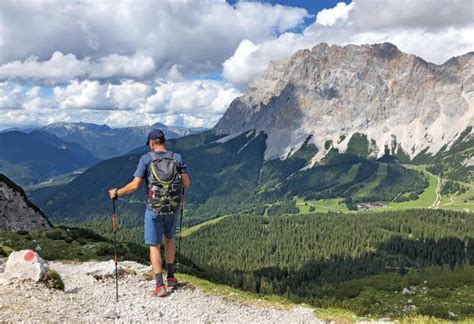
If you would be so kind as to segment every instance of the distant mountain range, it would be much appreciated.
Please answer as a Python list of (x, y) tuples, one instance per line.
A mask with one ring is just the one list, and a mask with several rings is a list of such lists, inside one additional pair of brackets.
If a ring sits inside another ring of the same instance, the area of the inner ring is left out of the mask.
[(207, 128), (189, 128), (177, 126), (168, 126), (161, 123), (150, 125), (120, 128), (112, 128), (108, 126), (82, 122), (74, 123), (59, 122), (36, 128), (31, 127), (26, 129), (14, 128), (7, 129), (0, 132), (19, 131), (27, 133), (35, 130), (39, 130), (50, 133), (68, 142), (79, 144), (91, 152), (96, 157), (100, 159), (105, 159), (122, 155), (144, 144), (146, 136), (151, 129), (161, 129), (167, 138), (175, 138), (204, 131)]
[(201, 128), (189, 128), (173, 126), (169, 127), (160, 123), (149, 126), (145, 126), (121, 128), (111, 128), (106, 125), (99, 125), (87, 123), (55, 123), (37, 129), (31, 128), (21, 130), (14, 128), (0, 132), (0, 171), (7, 175), (22, 185), (36, 184), (40, 182), (48, 180), (52, 177), (78, 169), (88, 167), (101, 160), (125, 154), (139, 147), (144, 146), (147, 134), (151, 129), (158, 128), (164, 131), (167, 138), (175, 138), (205, 130)]
[[(441, 65), (430, 64), (415, 56), (403, 53), (391, 44), (332, 46), (321, 44), (310, 50), (299, 51), (289, 59), (272, 63), (266, 71), (252, 82), (243, 96), (235, 99), (213, 130), (170, 140), (170, 149), (181, 152), (188, 165), (193, 185), (186, 198), (190, 221), (196, 223), (216, 216), (237, 213), (266, 214), (269, 205), (280, 205), (282, 210), (292, 210), (295, 197), (311, 200), (338, 198), (350, 208), (361, 202), (401, 202), (417, 199), (429, 185), (427, 175), (415, 167), (408, 168), (403, 164), (424, 164), (434, 173), (461, 183), (471, 183), (474, 179), (473, 87), (474, 59), (473, 53), (454, 58)], [(104, 189), (125, 184), (130, 178), (140, 156), (146, 149), (101, 162), (67, 185), (35, 191), (33, 198), (54, 220), (67, 218), (71, 221), (108, 217), (108, 205)], [(141, 191), (126, 199), (122, 206), (130, 225), (140, 225), (145, 192)]]
[(67, 142), (47, 132), (35, 130), (27, 134), (20, 131), (11, 131), (0, 134), (0, 171), (21, 185), (41, 182), (60, 174), (73, 171), (77, 169), (91, 166), (100, 160), (95, 157), (89, 151), (78, 144)]

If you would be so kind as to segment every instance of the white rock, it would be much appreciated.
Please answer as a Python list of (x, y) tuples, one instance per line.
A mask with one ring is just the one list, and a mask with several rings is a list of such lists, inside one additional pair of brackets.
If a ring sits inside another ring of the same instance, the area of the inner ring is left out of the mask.
[(5, 272), (0, 274), (0, 283), (5, 284), (15, 279), (25, 280), (29, 279), (36, 282), (41, 280), (48, 269), (48, 264), (35, 252), (31, 250), (23, 250), (11, 253), (5, 265)]

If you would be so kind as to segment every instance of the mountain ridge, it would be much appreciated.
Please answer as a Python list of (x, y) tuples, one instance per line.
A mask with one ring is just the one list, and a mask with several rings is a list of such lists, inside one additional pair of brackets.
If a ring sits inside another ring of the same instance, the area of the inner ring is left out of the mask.
[[(379, 158), (385, 155), (387, 146), (391, 155), (398, 152), (398, 145), (392, 151), (392, 143), (396, 142), (404, 152), (412, 159), (423, 151), (433, 155), (439, 152), (442, 147), (474, 123), (474, 52), (454, 57), (440, 65), (429, 63), (416, 56), (401, 52), (392, 44), (332, 46), (322, 43), (310, 49), (299, 50), (290, 59), (272, 62), (262, 75), (254, 79), (241, 97), (236, 98), (214, 128), (217, 134), (231, 135), (253, 129), (266, 131), (269, 135), (265, 158), (284, 157), (297, 150), (310, 135), (318, 150), (312, 161), (312, 165), (323, 158), (332, 147), (344, 152), (352, 135), (358, 132), (365, 134), (375, 149), (374, 156)], [(329, 141), (329, 149), (324, 148)]]
[[(50, 133), (67, 141), (81, 145), (90, 151), (96, 156), (101, 159), (105, 159), (125, 154), (135, 149), (143, 144), (149, 131), (155, 128), (160, 128), (168, 139), (179, 137), (202, 131), (204, 130), (200, 128), (190, 128), (175, 126), (170, 126), (160, 123), (156, 123), (152, 125), (148, 125), (119, 128), (113, 128), (105, 124), (101, 125), (90, 123), (82, 123), (84, 122), (73, 123), (59, 122), (42, 127), (41, 130)], [(117, 142), (121, 145), (114, 145), (113, 142)]]
[(78, 144), (65, 141), (57, 137), (52, 134), (37, 130), (28, 134), (20, 131), (13, 131), (0, 133), (0, 170), (21, 185), (34, 183), (46, 180), (50, 177), (64, 173), (73, 171), (80, 168), (92, 166), (99, 160), (87, 150)]

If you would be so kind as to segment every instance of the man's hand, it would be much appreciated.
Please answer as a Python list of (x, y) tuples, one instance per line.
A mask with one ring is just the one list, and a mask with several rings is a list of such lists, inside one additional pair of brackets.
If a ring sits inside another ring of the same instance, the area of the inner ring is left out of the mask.
[(109, 192), (110, 199), (117, 199), (118, 197), (118, 189), (116, 188), (112, 188), (114, 189), (110, 189)]

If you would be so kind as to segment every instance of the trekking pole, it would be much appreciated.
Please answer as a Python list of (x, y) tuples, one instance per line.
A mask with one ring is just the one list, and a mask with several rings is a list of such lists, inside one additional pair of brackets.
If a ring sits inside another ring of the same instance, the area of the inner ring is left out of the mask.
[(116, 238), (117, 230), (116, 209), (116, 198), (112, 199), (112, 206), (113, 210), (112, 217), (112, 226), (114, 237), (114, 258), (115, 266), (116, 296), (116, 301), (118, 302), (119, 301), (118, 290), (118, 264), (117, 247)]
[(182, 200), (181, 204), (180, 221), (180, 226), (178, 242), (178, 255), (180, 255), (180, 250), (182, 235), (183, 218), (184, 210), (184, 197), (185, 191), (183, 187), (182, 192)]

